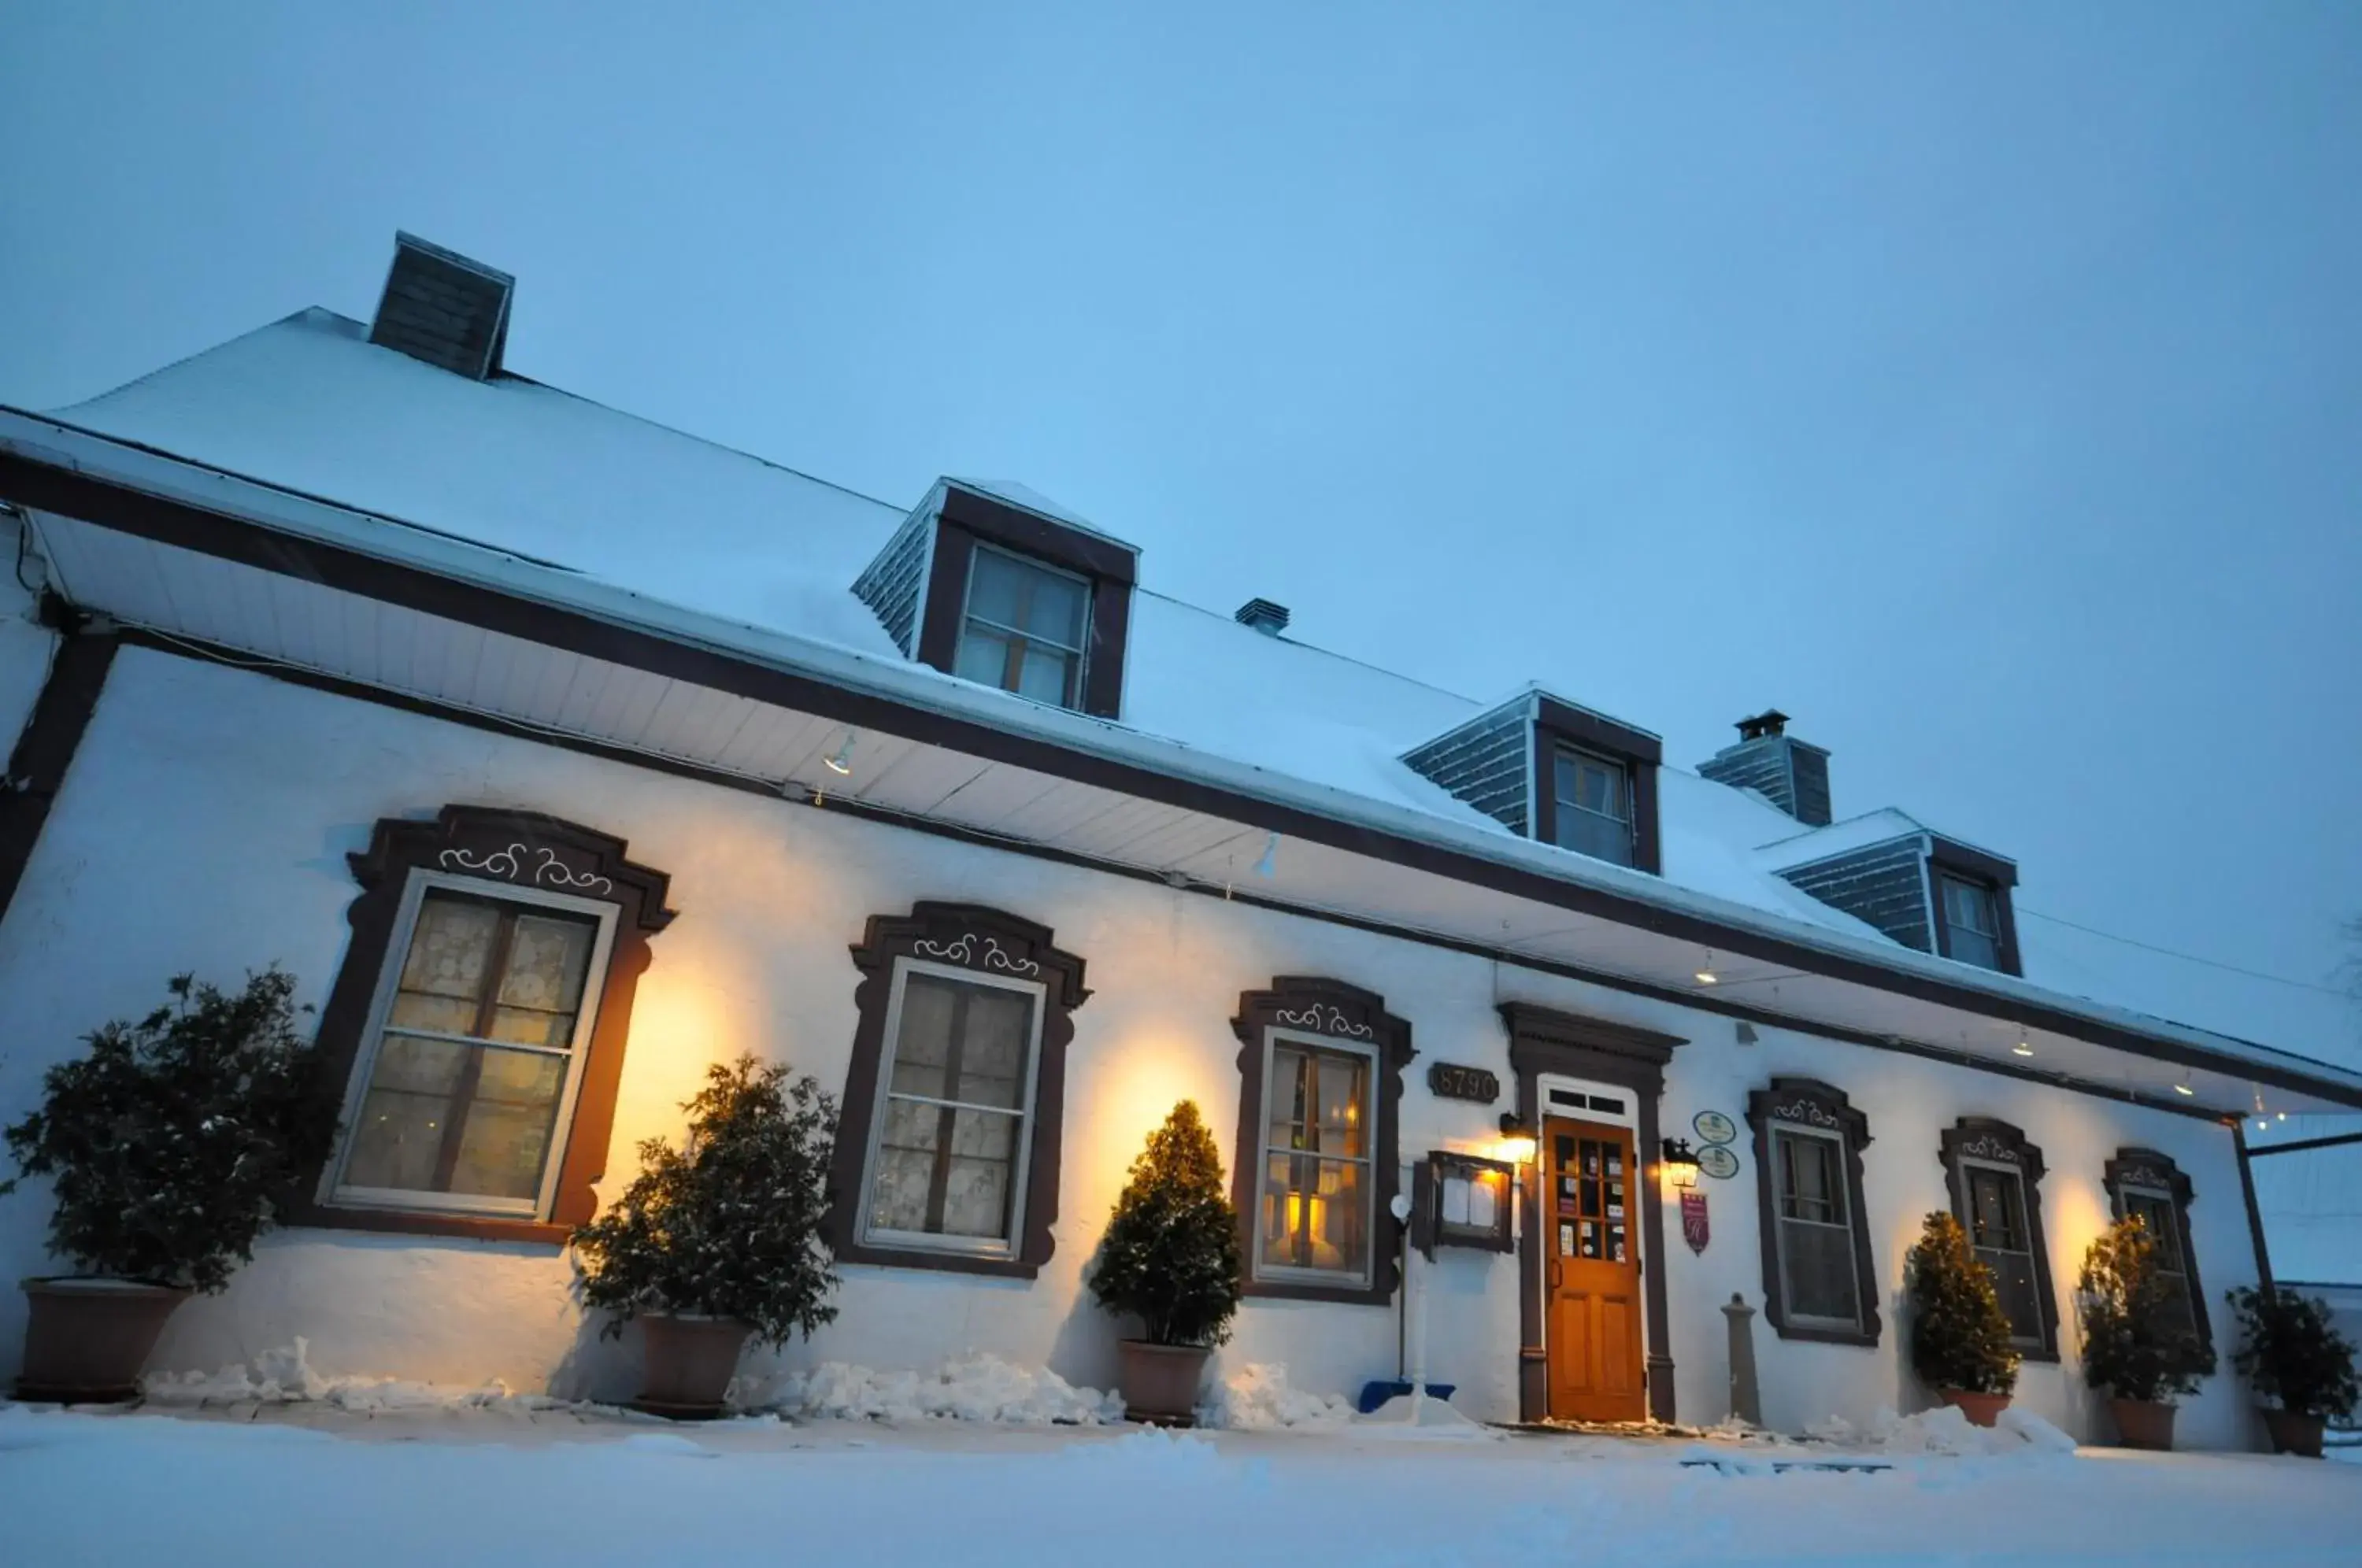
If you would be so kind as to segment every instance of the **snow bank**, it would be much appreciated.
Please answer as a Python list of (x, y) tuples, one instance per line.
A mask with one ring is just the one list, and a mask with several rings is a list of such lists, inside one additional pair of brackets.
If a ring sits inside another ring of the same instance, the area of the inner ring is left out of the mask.
[(316, 1402), (356, 1412), (474, 1408), (527, 1411), (564, 1408), (566, 1402), (543, 1395), (516, 1393), (497, 1379), (469, 1389), (384, 1377), (326, 1376), (309, 1364), (307, 1339), (298, 1335), (292, 1345), (259, 1353), (251, 1364), (234, 1364), (211, 1374), (199, 1372), (150, 1374), (142, 1383), (146, 1399), (161, 1407), (254, 1402), (275, 1404)]
[(1286, 1366), (1278, 1364), (1247, 1364), (1220, 1381), (1198, 1413), (1202, 1426), (1249, 1430), (1289, 1428), (1339, 1430), (1352, 1424), (1357, 1414), (1347, 1399), (1293, 1388)]
[(1414, 1409), (1412, 1396), (1396, 1396), (1369, 1414), (1353, 1418), (1352, 1435), (1410, 1441), (1482, 1441), (1505, 1440), (1507, 1434), (1473, 1419), (1442, 1400), (1429, 1396)]
[(1123, 1401), (1117, 1394), (1072, 1386), (1052, 1371), (1025, 1368), (988, 1353), (952, 1360), (930, 1375), (906, 1371), (883, 1372), (833, 1361), (808, 1372), (789, 1373), (761, 1384), (734, 1386), (734, 1403), (745, 1409), (771, 1409), (791, 1416), (900, 1421), (936, 1419), (999, 1423), (1086, 1425), (1119, 1422), (1124, 1418)]
[(2026, 1457), (2074, 1452), (2077, 1445), (2072, 1438), (2037, 1415), (2014, 1408), (2003, 1408), (1993, 1429), (1977, 1427), (1956, 1407), (1942, 1406), (1904, 1417), (1882, 1407), (1866, 1427), (1858, 1427), (1838, 1416), (1807, 1429), (1807, 1435), (1845, 1447), (1897, 1455), (1930, 1454), (1960, 1457)]

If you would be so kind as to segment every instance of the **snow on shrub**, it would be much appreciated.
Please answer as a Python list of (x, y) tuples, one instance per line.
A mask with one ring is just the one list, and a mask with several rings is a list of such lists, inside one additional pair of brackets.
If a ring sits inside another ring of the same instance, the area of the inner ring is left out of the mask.
[(2016, 1457), (2074, 1452), (2076, 1441), (2039, 1416), (2014, 1407), (2002, 1411), (1993, 1429), (1976, 1427), (1957, 1407), (1942, 1406), (1905, 1417), (1882, 1407), (1864, 1428), (1835, 1416), (1807, 1428), (1807, 1436), (1850, 1449), (1895, 1455)]
[(1199, 1413), (1202, 1426), (1252, 1430), (1288, 1428), (1341, 1428), (1352, 1423), (1356, 1414), (1351, 1403), (1341, 1397), (1322, 1395), (1292, 1387), (1286, 1366), (1278, 1364), (1247, 1364), (1222, 1378)]

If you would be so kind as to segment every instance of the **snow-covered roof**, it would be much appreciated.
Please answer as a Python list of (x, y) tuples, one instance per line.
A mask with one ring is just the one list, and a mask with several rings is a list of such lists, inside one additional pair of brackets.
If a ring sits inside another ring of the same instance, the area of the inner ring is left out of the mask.
[(1761, 846), (1755, 856), (1757, 864), (1768, 869), (1797, 868), (1902, 837), (1926, 834), (2005, 860), (2012, 859), (1928, 824), (1900, 809), (1887, 807), (1799, 833), (1797, 823), (1783, 815), (1785, 828), (1781, 837)]
[[(904, 521), (907, 509), (515, 376), (474, 382), (370, 344), (363, 324), (312, 308), (57, 414), (80, 429), (557, 567), (649, 601), (881, 658), (903, 657), (851, 585)], [(1123, 725), (1233, 761), (1490, 833), (1508, 831), (1405, 766), (1401, 754), (1494, 707), (1162, 595), (1143, 582), (1134, 592), (1127, 660)], [(1665, 883), (1889, 946), (1882, 933), (1796, 889), (1778, 870), (1927, 827), (1896, 810), (1807, 831), (1760, 796), (1668, 765), (1660, 769), (1660, 828)], [(2252, 1037), (2260, 1032), (2244, 1010), (2166, 1008), (2112, 971), (2087, 990), (2095, 965), (2049, 962), (2049, 933), (2020, 923), (2027, 976), (2065, 992)], [(1021, 484), (961, 480), (956, 482), (1106, 536), (1103, 529)], [(2327, 1042), (2309, 1032), (2279, 1042), (2326, 1055)]]

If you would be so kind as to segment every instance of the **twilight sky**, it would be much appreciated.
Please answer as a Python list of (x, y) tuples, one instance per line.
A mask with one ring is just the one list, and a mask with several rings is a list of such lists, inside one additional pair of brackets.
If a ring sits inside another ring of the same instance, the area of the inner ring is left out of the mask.
[[(940, 471), (1019, 479), (1142, 547), (1149, 587), (1225, 610), (1257, 593), (1292, 605), (1301, 637), (1485, 698), (1529, 679), (1666, 735), (1670, 758), (1693, 765), (1729, 739), (1728, 721), (1776, 701), (1832, 759), (1840, 817), (1890, 803), (2021, 861), (2020, 908), (2308, 982), (2334, 981), (2362, 884), (2362, 7), (2345, 3), (1628, 7), (982, 7), (589, 6), (0, 4), (0, 402), (39, 409), (78, 400), (310, 304), (368, 316), (401, 226), (519, 275), (508, 362), (520, 372), (906, 504)], [(2163, 986), (2237, 988), (2235, 1031), (2326, 1053), (2353, 1021), (2325, 996), (2151, 960)]]

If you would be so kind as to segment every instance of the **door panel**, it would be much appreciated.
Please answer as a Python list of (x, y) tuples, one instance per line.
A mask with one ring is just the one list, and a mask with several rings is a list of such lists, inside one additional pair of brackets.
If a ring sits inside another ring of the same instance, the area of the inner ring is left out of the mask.
[(1639, 1296), (1639, 1197), (1632, 1133), (1628, 1129), (1552, 1118), (1544, 1126), (1546, 1342), (1550, 1416), (1559, 1419), (1600, 1421), (1644, 1419)]

